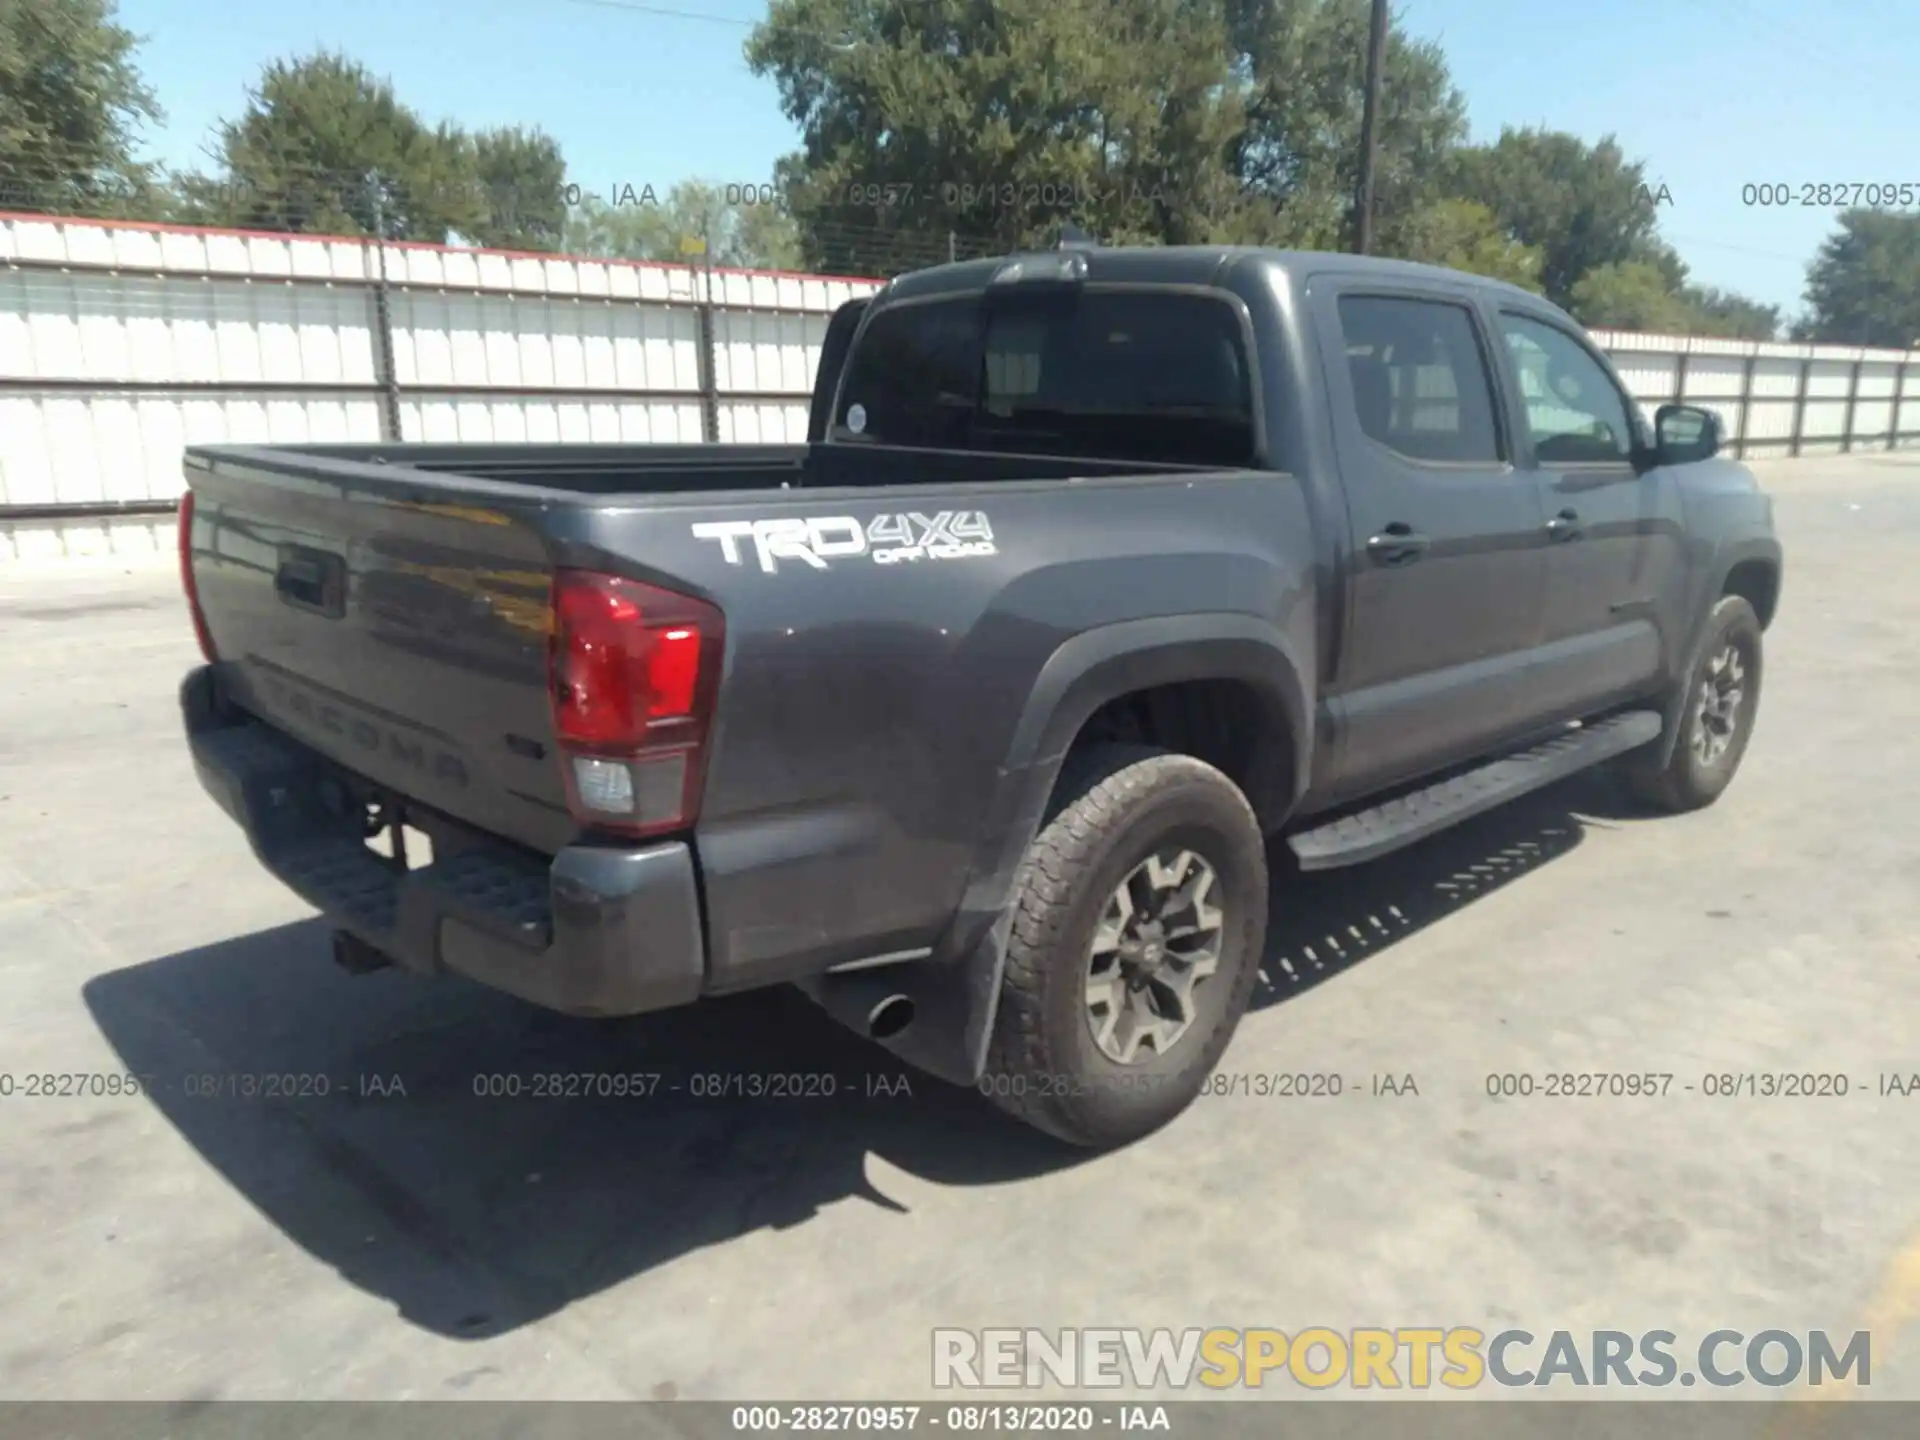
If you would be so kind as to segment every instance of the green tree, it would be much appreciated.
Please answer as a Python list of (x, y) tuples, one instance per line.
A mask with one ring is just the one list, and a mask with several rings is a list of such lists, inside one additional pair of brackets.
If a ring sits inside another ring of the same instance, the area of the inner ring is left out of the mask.
[(1694, 333), (1730, 338), (1766, 341), (1774, 340), (1781, 326), (1781, 309), (1738, 294), (1711, 287), (1687, 286), (1682, 289), (1680, 296), (1695, 316)]
[(801, 130), (803, 148), (780, 164), (777, 179), (803, 238), (809, 263), (838, 270), (897, 268), (944, 256), (949, 233), (965, 253), (1047, 239), (1067, 220), (1111, 242), (1200, 240), (1239, 221), (1245, 206), (1228, 162), (1243, 116), (1230, 71), (1224, 10), (1215, 0), (777, 0), (746, 46), (750, 67), (776, 81), (784, 111)]
[(1500, 227), (1493, 213), (1476, 201), (1456, 199), (1436, 200), (1403, 218), (1383, 235), (1382, 253), (1500, 279), (1538, 293), (1541, 289), (1542, 254), (1538, 249), (1513, 240)]
[(1587, 327), (1679, 335), (1695, 328), (1696, 314), (1681, 295), (1669, 285), (1667, 276), (1655, 263), (1635, 260), (1594, 266), (1575, 283), (1566, 308)]
[(618, 193), (610, 199), (588, 194), (568, 214), (561, 246), (568, 254), (683, 263), (703, 263), (709, 256), (715, 265), (746, 268), (795, 269), (803, 263), (797, 227), (777, 203), (729, 203), (726, 191), (717, 184), (696, 179), (680, 182), (662, 197), (651, 190)]
[(1805, 296), (1808, 313), (1797, 337), (1812, 341), (1905, 349), (1920, 344), (1920, 215), (1854, 209), (1841, 213), (1838, 232), (1824, 242), (1809, 269)]
[(205, 222), (288, 232), (373, 235), (443, 243), (485, 229), (488, 215), (487, 197), (476, 173), (476, 143), (453, 125), (431, 126), (397, 98), (392, 85), (340, 53), (321, 53), (267, 65), (243, 115), (220, 126), (218, 149), (221, 171), (216, 177), (186, 176), (179, 179), (183, 214)]
[(117, 23), (114, 0), (0, 0), (0, 206), (28, 211), (113, 216), (143, 215), (159, 205), (153, 167), (133, 159), (140, 127), (164, 116), (132, 60), (138, 37)]
[(1633, 243), (1628, 252), (1627, 259), (1650, 265), (1659, 271), (1667, 288), (1677, 294), (1684, 292), (1688, 285), (1689, 267), (1671, 245), (1655, 236), (1650, 236)]
[(471, 161), (484, 212), (461, 232), (464, 238), (480, 246), (527, 251), (552, 251), (559, 248), (567, 219), (565, 162), (557, 141), (539, 130), (526, 131), (515, 127), (481, 132), (472, 138)]
[(797, 271), (805, 266), (805, 254), (798, 227), (784, 204), (756, 204), (735, 208), (732, 223), (723, 235), (733, 249), (722, 252), (737, 257), (719, 262), (753, 268)]
[[(1370, 8), (1366, 0), (1227, 0), (1234, 78), (1244, 98), (1245, 122), (1233, 145), (1234, 174), (1272, 219), (1268, 229), (1274, 241), (1304, 248), (1345, 249), (1351, 242), (1358, 174)], [(1390, 25), (1385, 53), (1374, 179), (1376, 228), (1382, 237), (1440, 196), (1446, 159), (1466, 136), (1465, 106), (1439, 48)]]
[[(746, 48), (753, 69), (776, 80), (784, 110), (802, 131), (803, 149), (780, 163), (779, 177), (813, 264), (875, 271), (923, 263), (1050, 240), (1069, 219), (1108, 243), (1240, 242), (1340, 248), (1350, 238), (1362, 112), (1367, 0), (778, 0)], [(1376, 175), (1376, 211), (1384, 230), (1436, 198), (1443, 157), (1464, 135), (1464, 108), (1437, 47), (1410, 38), (1390, 30)]]
[[(1665, 292), (1675, 292), (1685, 279), (1685, 266), (1656, 236), (1658, 187), (1648, 183), (1643, 162), (1629, 161), (1611, 135), (1591, 146), (1573, 135), (1541, 129), (1506, 129), (1493, 145), (1464, 148), (1450, 158), (1448, 191), (1484, 204), (1513, 239), (1543, 252), (1542, 283), (1547, 297), (1570, 309), (1577, 285), (1592, 272), (1607, 267), (1641, 266), (1659, 273)], [(1612, 275), (1595, 282), (1600, 292), (1643, 295), (1646, 276), (1637, 270), (1628, 276)]]
[(568, 211), (560, 248), (564, 253), (577, 256), (639, 260), (681, 259), (679, 240), (665, 220), (663, 204), (650, 196), (627, 203), (612, 203), (595, 194), (587, 194)]

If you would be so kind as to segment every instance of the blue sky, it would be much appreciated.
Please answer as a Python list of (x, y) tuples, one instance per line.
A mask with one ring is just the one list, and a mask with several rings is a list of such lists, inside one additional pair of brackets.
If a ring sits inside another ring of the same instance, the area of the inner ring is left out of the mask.
[[(1406, 0), (1394, 9), (1410, 32), (1440, 41), (1468, 103), (1475, 140), (1495, 137), (1503, 124), (1544, 124), (1595, 140), (1611, 131), (1673, 197), (1661, 210), (1662, 228), (1692, 267), (1694, 278), (1798, 310), (1806, 262), (1833, 225), (1830, 210), (1744, 205), (1744, 184), (1920, 183), (1920, 4), (1902, 0), (1617, 0), (1574, 7), (1543, 0)], [(145, 38), (138, 61), (169, 114), (149, 151), (174, 165), (202, 164), (215, 122), (238, 112), (263, 62), (320, 48), (341, 49), (394, 81), (401, 98), (428, 117), (476, 127), (537, 124), (560, 141), (577, 183), (603, 194), (620, 185), (665, 187), (692, 174), (723, 182), (764, 182), (776, 158), (797, 143), (771, 85), (748, 72), (740, 48), (763, 8), (746, 0), (661, 0), (657, 7), (587, 0), (121, 0), (121, 21)]]

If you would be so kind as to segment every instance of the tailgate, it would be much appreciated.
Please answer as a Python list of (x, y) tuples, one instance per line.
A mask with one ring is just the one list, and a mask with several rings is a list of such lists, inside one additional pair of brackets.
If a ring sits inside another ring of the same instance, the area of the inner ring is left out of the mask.
[(537, 521), (551, 502), (512, 497), (505, 487), (397, 472), (326, 457), (226, 450), (188, 453), (187, 476), (194, 495), (193, 570), (226, 692), (236, 703), (383, 788), (489, 832), (551, 854), (575, 836), (554, 741), (547, 668), (551, 564)]

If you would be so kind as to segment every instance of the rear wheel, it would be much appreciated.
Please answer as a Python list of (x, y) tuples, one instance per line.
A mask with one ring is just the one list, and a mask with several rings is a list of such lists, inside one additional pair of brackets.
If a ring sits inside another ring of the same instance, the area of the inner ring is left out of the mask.
[(1749, 601), (1737, 595), (1718, 600), (1707, 621), (1707, 631), (1681, 714), (1682, 731), (1666, 766), (1656, 770), (1644, 762), (1626, 768), (1627, 783), (1637, 798), (1660, 809), (1677, 812), (1701, 808), (1714, 802), (1730, 783), (1744, 755), (1756, 719), (1762, 672), (1761, 624)]
[(1061, 807), (1033, 841), (1016, 884), (1005, 976), (983, 1089), (999, 1106), (1063, 1140), (1091, 1147), (1119, 1146), (1156, 1129), (1186, 1108), (1211, 1073), (1249, 1002), (1266, 927), (1268, 885), (1263, 837), (1243, 794), (1223, 773), (1190, 756), (1116, 745), (1087, 753)]

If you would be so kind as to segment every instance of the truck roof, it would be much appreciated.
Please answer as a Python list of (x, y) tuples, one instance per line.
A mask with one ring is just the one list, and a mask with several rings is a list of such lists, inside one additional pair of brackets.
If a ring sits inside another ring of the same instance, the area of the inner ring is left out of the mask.
[[(1553, 308), (1541, 296), (1500, 280), (1432, 265), (1375, 256), (1231, 245), (1089, 247), (1071, 248), (1088, 258), (1088, 280), (1095, 282), (1204, 285), (1217, 283), (1223, 269), (1236, 262), (1251, 262), (1295, 280), (1307, 274), (1362, 273), (1386, 279), (1420, 279), (1458, 284), (1464, 281), (1509, 297)], [(885, 298), (896, 299), (962, 292), (983, 287), (998, 268), (1014, 255), (1003, 255), (941, 265), (897, 276), (882, 293)], [(1015, 254), (1055, 253), (1039, 249)]]

